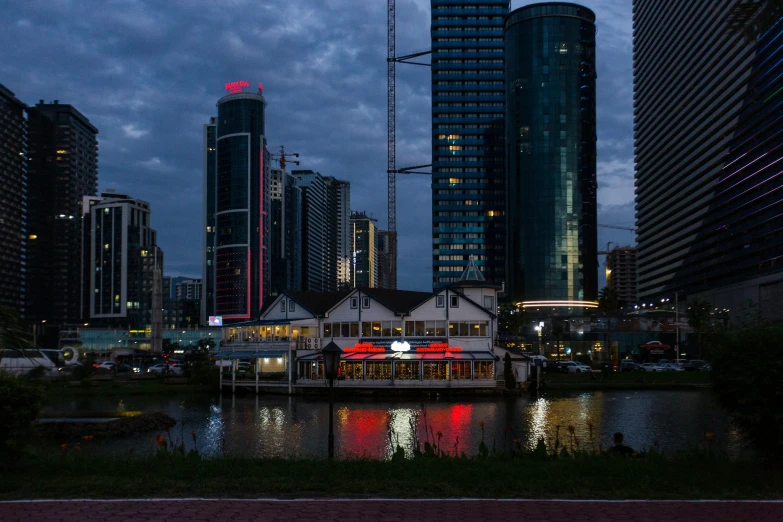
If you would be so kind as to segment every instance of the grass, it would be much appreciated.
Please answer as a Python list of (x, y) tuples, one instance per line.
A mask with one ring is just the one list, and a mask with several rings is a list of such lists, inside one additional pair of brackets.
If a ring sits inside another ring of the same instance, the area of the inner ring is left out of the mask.
[(599, 373), (587, 374), (589, 373), (571, 374), (545, 373), (544, 378), (548, 387), (555, 389), (681, 389), (710, 386), (710, 372), (611, 372), (606, 380)]
[(0, 499), (62, 498), (217, 497), (352, 497), (356, 498), (377, 497), (586, 498), (615, 499), (777, 499), (783, 497), (783, 475), (752, 462), (738, 462), (692, 455), (669, 459), (658, 456), (628, 460), (595, 456), (573, 459), (544, 460), (531, 457), (475, 459), (446, 459), (424, 458), (399, 462), (360, 460), (337, 461), (221, 458), (210, 460), (193, 460), (178, 458), (110, 459), (86, 455), (63, 454), (24, 459), (15, 472), (0, 474)]

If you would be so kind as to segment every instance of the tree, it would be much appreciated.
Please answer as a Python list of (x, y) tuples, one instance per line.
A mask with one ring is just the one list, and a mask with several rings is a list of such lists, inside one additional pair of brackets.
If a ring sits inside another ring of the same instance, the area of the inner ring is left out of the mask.
[(12, 310), (4, 307), (0, 307), (0, 358), (2, 358), (2, 349), (15, 349), (23, 351), (34, 347), (31, 332)]
[(510, 353), (506, 352), (504, 359), (504, 371), (505, 389), (512, 390), (516, 388), (516, 380), (513, 372), (513, 368)]
[(616, 291), (612, 288), (608, 287), (604, 287), (599, 294), (598, 305), (598, 309), (607, 319), (606, 346), (605, 355), (601, 358), (611, 358), (611, 320), (616, 315), (620, 308), (619, 297)]
[(783, 0), (750, 0), (750, 1), (738, 4), (731, 11), (728, 20), (728, 27), (730, 31), (736, 34), (742, 33), (747, 42), (755, 42), (778, 22), (783, 14)]
[(689, 326), (697, 333), (698, 347), (698, 352), (701, 356), (703, 349), (703, 334), (710, 325), (711, 321), (711, 304), (702, 299), (697, 298), (690, 303), (686, 312), (686, 316)]

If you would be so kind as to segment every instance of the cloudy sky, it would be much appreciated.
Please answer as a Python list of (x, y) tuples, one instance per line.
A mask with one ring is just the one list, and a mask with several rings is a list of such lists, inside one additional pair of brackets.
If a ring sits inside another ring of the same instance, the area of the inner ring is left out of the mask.
[[(268, 104), (266, 119), (269, 147), (300, 153), (303, 167), (352, 182), (352, 209), (371, 212), (384, 228), (386, 220), (386, 1), (376, 0), (26, 0), (0, 2), (0, 82), (28, 104), (57, 99), (75, 106), (100, 129), (99, 190), (112, 188), (150, 202), (168, 275), (201, 276), (202, 127), (216, 112), (215, 104), (227, 81), (248, 80), (253, 85), (262, 81)], [(632, 33), (631, 0), (581, 0), (597, 13), (599, 223), (633, 225)], [(430, 180), (423, 176), (398, 177), (399, 287), (426, 290), (431, 284)], [(397, 66), (397, 165), (401, 166), (431, 163), (429, 67)], [(397, 47), (399, 55), (429, 48), (429, 0), (397, 0)], [(624, 231), (599, 229), (599, 242), (633, 243), (633, 234)], [(533, 2), (514, 0), (513, 9)]]

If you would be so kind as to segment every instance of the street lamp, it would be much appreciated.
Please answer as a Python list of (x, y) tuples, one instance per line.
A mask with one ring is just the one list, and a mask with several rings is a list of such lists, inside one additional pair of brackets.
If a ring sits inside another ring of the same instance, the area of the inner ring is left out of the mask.
[(328, 456), (331, 461), (334, 456), (333, 410), (334, 401), (333, 386), (334, 380), (337, 376), (340, 358), (343, 352), (341, 348), (332, 341), (322, 349), (325, 375), (329, 382), (329, 423), (328, 446)]

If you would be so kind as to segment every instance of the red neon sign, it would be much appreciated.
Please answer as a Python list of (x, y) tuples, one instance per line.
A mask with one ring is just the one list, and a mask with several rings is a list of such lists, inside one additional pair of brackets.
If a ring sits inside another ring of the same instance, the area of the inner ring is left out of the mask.
[(377, 347), (369, 343), (358, 343), (352, 347), (348, 347), (343, 350), (346, 353), (385, 353), (386, 350), (382, 347)]
[(432, 343), (427, 347), (420, 347), (416, 348), (416, 352), (421, 353), (433, 353), (456, 352), (462, 352), (462, 347), (449, 347), (448, 343)]
[(249, 81), (242, 81), (230, 82), (225, 84), (225, 89), (233, 93), (237, 93), (242, 92), (242, 87), (250, 87)]
[(259, 92), (263, 92), (263, 86), (261, 82), (260, 84), (259, 82), (258, 87)]

